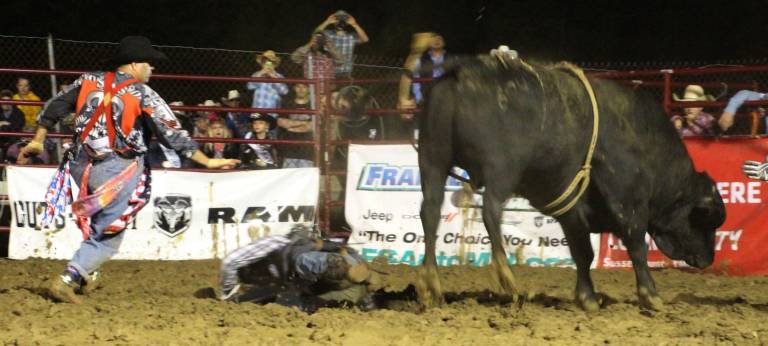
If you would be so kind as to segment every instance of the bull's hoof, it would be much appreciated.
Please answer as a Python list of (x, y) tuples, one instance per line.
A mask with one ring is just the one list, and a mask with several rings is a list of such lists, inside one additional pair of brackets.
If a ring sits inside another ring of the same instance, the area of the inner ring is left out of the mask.
[(638, 290), (639, 305), (644, 308), (655, 311), (662, 311), (665, 309), (663, 301), (659, 295), (654, 292), (653, 293), (646, 288), (641, 287)]
[(600, 311), (601, 303), (597, 297), (593, 294), (577, 294), (576, 300), (581, 309), (582, 309), (586, 312), (590, 313)]
[(647, 295), (638, 295), (640, 306), (646, 309), (660, 312), (665, 310), (665, 306), (663, 301), (660, 296), (656, 295), (647, 294)]
[(436, 269), (430, 269), (420, 268), (419, 270), (418, 277), (415, 283), (416, 290), (419, 302), (424, 308), (431, 308), (443, 305), (445, 302), (440, 281)]
[(519, 291), (513, 274), (509, 266), (505, 264), (498, 266), (494, 264), (489, 266), (489, 272), (491, 280), (492, 290), (498, 293), (507, 295), (514, 301), (516, 301), (521, 292)]

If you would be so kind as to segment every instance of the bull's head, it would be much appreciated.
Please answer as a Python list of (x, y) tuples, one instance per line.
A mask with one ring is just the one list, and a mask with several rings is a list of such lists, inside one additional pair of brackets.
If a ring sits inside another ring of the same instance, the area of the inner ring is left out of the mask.
[(712, 264), (714, 260), (714, 248), (716, 229), (725, 222), (725, 206), (713, 180), (705, 173), (695, 173), (691, 183), (690, 196), (684, 197), (684, 202), (678, 204), (664, 216), (652, 223), (651, 233), (658, 248), (669, 258), (677, 260), (683, 260), (689, 265), (699, 268), (704, 268)]

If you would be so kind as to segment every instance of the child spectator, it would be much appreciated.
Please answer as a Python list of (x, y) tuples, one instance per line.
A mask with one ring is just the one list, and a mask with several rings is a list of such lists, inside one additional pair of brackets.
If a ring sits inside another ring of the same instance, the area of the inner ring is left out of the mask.
[[(219, 159), (223, 158), (226, 159), (237, 159), (239, 155), (237, 144), (233, 143), (206, 143), (203, 148), (203, 152), (209, 157)], [(211, 122), (209, 126), (207, 137), (216, 138), (232, 138), (232, 133), (226, 126), (225, 122), (221, 119), (217, 119)]]
[[(690, 107), (684, 109), (684, 116), (676, 115), (671, 118), (675, 128), (682, 137), (693, 136), (715, 136), (715, 118), (711, 114), (704, 112), (702, 107)], [(700, 85), (688, 85), (685, 89), (682, 100), (674, 94), (675, 101), (711, 101), (715, 99), (709, 95), (705, 95), (704, 90)]]
[[(242, 154), (241, 159), (243, 167), (253, 169), (268, 169), (277, 168), (277, 155), (275, 147), (271, 144), (265, 144), (249, 143), (247, 144), (242, 144), (241, 149)], [(252, 130), (245, 135), (246, 139), (270, 140), (274, 138), (270, 131), (274, 129), (276, 124), (275, 119), (271, 116), (258, 113), (252, 113), (251, 118)]]
[[(293, 113), (291, 114), (281, 114), (277, 121), (277, 125), (281, 128), (280, 133), (280, 138), (286, 140), (313, 140), (314, 126), (313, 118), (310, 114)], [(309, 145), (288, 144), (280, 146), (280, 150), (282, 157), (282, 168), (292, 168), (313, 167), (313, 147)], [(309, 88), (306, 84), (298, 83), (293, 85), (293, 97), (286, 103), (285, 107), (298, 110), (311, 108)]]

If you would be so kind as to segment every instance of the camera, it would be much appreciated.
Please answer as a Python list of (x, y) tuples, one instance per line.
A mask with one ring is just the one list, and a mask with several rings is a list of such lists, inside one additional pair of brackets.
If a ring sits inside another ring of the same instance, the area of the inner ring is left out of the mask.
[(338, 13), (340, 14), (336, 14), (335, 18), (336, 18), (338, 22), (345, 23), (347, 22), (350, 16), (346, 13)]

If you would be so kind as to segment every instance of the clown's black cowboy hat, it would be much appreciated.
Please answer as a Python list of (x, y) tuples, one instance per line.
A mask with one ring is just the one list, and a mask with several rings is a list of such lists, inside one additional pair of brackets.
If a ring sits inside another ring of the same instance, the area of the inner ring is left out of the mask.
[(115, 67), (134, 62), (146, 62), (151, 64), (168, 59), (166, 55), (152, 47), (151, 41), (147, 38), (142, 36), (126, 36), (120, 41), (118, 50), (107, 62), (110, 66)]

